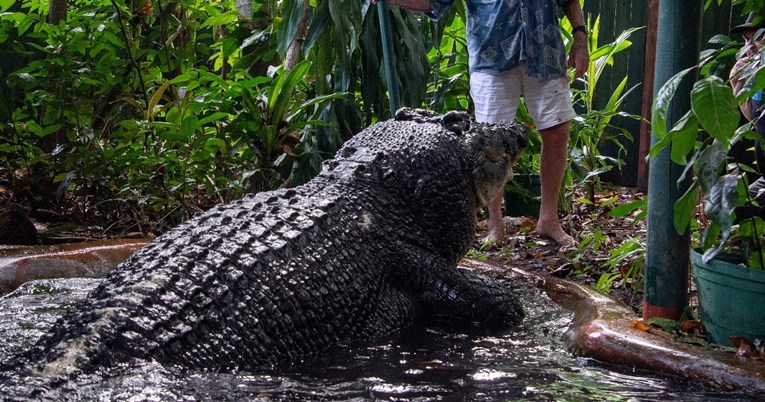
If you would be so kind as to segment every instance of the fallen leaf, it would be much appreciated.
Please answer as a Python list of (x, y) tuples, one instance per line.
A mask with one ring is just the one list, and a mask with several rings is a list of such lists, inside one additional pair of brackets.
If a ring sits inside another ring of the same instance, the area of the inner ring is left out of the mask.
[(523, 233), (527, 233), (532, 231), (535, 229), (536, 225), (535, 221), (532, 219), (526, 218), (525, 220), (521, 222), (520, 227), (521, 232)]
[(677, 331), (685, 335), (694, 336), (699, 337), (703, 332), (703, 328), (702, 324), (698, 321), (692, 320), (686, 320), (680, 323)]
[(633, 326), (639, 330), (647, 332), (652, 328), (650, 325), (642, 321), (633, 319), (634, 320), (630, 320), (630, 321)]

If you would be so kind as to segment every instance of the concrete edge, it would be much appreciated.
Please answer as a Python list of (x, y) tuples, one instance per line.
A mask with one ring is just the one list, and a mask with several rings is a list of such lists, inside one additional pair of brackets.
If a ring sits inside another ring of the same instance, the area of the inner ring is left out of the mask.
[(41, 247), (37, 246), (13, 248), (0, 253), (0, 296), (12, 291), (24, 283), (32, 280), (77, 277), (100, 277), (105, 275), (137, 250), (148, 242), (144, 239), (120, 239), (116, 240), (103, 240), (90, 242)]
[(574, 353), (608, 363), (644, 369), (677, 376), (714, 389), (742, 392), (748, 394), (765, 395), (765, 361), (749, 358), (739, 358), (736, 354), (715, 350), (708, 350), (637, 329), (630, 321), (640, 319), (630, 308), (593, 290), (559, 278), (538, 276), (518, 269), (498, 267), (491, 264), (465, 259), (460, 265), (494, 276), (521, 276), (529, 278), (556, 303), (574, 313), (574, 318), (565, 334), (566, 340)]

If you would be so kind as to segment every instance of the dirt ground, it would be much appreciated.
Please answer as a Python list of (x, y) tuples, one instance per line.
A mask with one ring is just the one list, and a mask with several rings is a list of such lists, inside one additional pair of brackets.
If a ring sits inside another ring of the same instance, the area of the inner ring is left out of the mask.
[(504, 246), (483, 243), (487, 233), (485, 220), (479, 220), (475, 244), (468, 257), (490, 262), (503, 266), (510, 266), (541, 275), (551, 275), (594, 287), (633, 308), (637, 313), (641, 313), (643, 295), (642, 286), (642, 252), (636, 251), (622, 259), (612, 255), (621, 246), (630, 243), (626, 248), (633, 251), (638, 243), (644, 247), (646, 234), (645, 219), (637, 219), (640, 209), (622, 217), (613, 217), (610, 212), (615, 208), (643, 199), (644, 195), (635, 189), (615, 187), (599, 192), (593, 204), (584, 199), (582, 194), (573, 201), (571, 213), (561, 214), (562, 227), (579, 242), (579, 246), (562, 248), (554, 241), (540, 237), (533, 230), (537, 222), (532, 217), (505, 217), (506, 234)]

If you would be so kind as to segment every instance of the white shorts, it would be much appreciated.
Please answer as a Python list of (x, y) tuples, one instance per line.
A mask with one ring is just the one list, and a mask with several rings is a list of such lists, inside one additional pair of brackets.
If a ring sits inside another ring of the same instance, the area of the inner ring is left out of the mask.
[(567, 77), (550, 80), (541, 80), (526, 76), (526, 64), (522, 63), (519, 67), (500, 73), (493, 73), (473, 72), (470, 76), (470, 92), (475, 105), (475, 117), (478, 122), (494, 122), (502, 120), (512, 121), (515, 117), (521, 95), (525, 103), (537, 129), (546, 129), (571, 120), (577, 116), (573, 108), (569, 84)]

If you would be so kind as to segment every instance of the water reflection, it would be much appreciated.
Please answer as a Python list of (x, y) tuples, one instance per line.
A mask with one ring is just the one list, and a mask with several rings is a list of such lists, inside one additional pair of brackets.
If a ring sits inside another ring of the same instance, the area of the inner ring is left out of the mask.
[[(483, 333), (464, 328), (455, 329), (432, 325), (407, 331), (394, 340), (367, 347), (343, 348), (286, 371), (266, 373), (233, 373), (191, 372), (150, 363), (124, 368), (121, 375), (106, 379), (94, 376), (84, 378), (53, 395), (53, 399), (90, 400), (364, 400), (378, 399), (396, 401), (467, 400), (483, 401), (504, 400), (582, 401), (621, 400), (682, 400), (686, 401), (747, 400), (740, 395), (709, 392), (678, 379), (607, 365), (570, 355), (561, 339), (572, 315), (556, 307), (529, 284), (515, 283), (527, 309), (527, 320), (523, 327), (508, 333)], [(98, 279), (64, 279), (32, 282), (0, 299), (0, 357), (3, 361), (11, 354), (29, 347), (64, 311), (98, 284)]]

